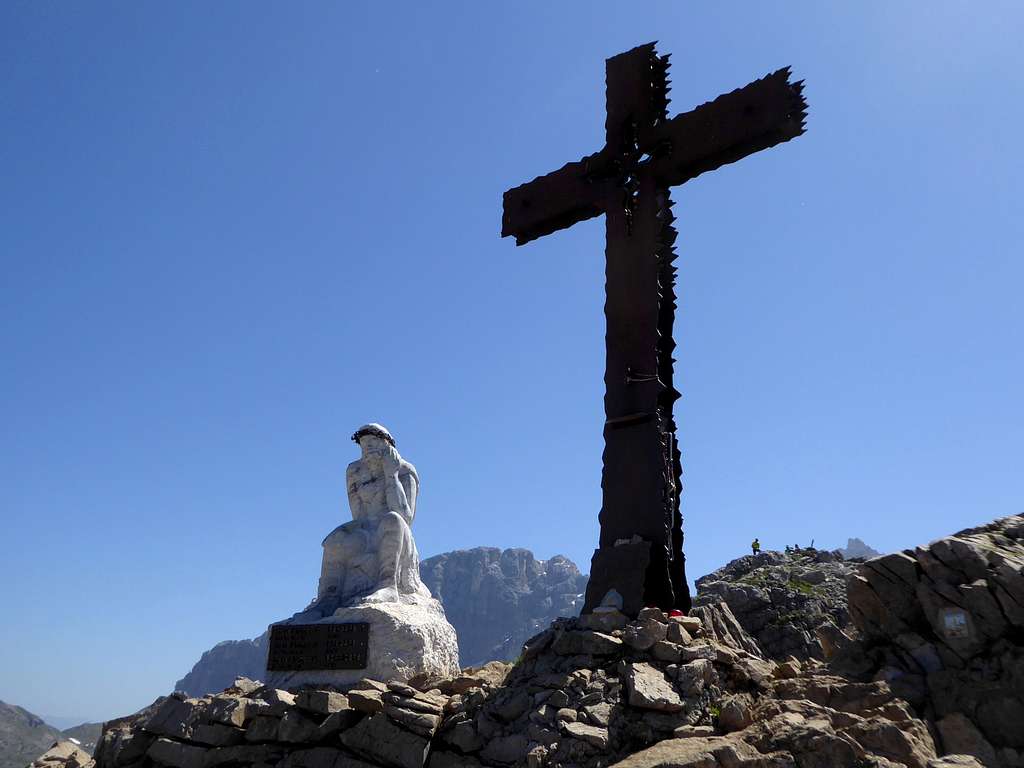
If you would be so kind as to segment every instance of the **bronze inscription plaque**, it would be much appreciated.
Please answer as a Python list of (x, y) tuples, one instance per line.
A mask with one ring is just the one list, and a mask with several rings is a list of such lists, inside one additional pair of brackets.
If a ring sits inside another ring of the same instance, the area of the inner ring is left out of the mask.
[(338, 624), (277, 625), (271, 627), (267, 666), (267, 671), (341, 670), (346, 669), (362, 669), (366, 667), (369, 641), (369, 623), (344, 623)]

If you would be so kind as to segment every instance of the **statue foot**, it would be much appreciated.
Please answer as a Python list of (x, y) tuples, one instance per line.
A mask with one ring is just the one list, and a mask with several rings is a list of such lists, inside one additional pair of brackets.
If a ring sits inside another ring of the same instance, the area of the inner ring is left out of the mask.
[(368, 595), (359, 602), (364, 603), (386, 603), (399, 602), (399, 594), (397, 588), (393, 586), (388, 586), (376, 590)]

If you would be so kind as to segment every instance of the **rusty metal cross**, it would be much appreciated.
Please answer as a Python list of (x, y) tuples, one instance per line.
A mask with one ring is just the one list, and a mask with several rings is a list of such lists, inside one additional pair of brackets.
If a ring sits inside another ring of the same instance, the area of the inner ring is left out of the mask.
[(691, 601), (686, 580), (680, 507), (681, 466), (672, 406), (679, 395), (673, 385), (673, 325), (675, 314), (674, 226), (668, 190), (703, 173), (803, 134), (806, 111), (801, 82), (790, 83), (788, 67), (674, 118), (668, 119), (668, 56), (658, 56), (653, 42), (614, 57), (606, 62), (606, 144), (602, 150), (505, 193), (502, 236), (514, 236), (517, 246), (603, 213), (606, 221), (606, 386), (600, 542), (593, 558), (584, 612), (590, 612), (608, 598), (612, 602), (621, 597), (623, 611), (634, 615), (644, 605), (688, 611)]

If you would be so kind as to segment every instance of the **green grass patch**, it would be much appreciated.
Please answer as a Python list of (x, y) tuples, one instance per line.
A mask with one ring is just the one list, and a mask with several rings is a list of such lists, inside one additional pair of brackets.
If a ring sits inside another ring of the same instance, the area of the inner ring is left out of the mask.
[(791, 578), (788, 583), (790, 588), (802, 594), (810, 596), (815, 594), (815, 587), (811, 583), (795, 578)]

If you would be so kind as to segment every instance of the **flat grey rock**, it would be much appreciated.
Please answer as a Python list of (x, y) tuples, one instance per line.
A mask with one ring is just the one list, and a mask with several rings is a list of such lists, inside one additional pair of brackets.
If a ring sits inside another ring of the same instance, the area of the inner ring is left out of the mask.
[(683, 709), (683, 702), (671, 683), (661, 671), (647, 663), (626, 663), (622, 665), (628, 694), (629, 705), (639, 708), (667, 712), (675, 712)]
[(362, 720), (352, 728), (342, 733), (340, 739), (344, 746), (371, 761), (390, 768), (422, 768), (429, 754), (429, 741), (400, 727), (394, 723), (384, 714), (378, 714)]

